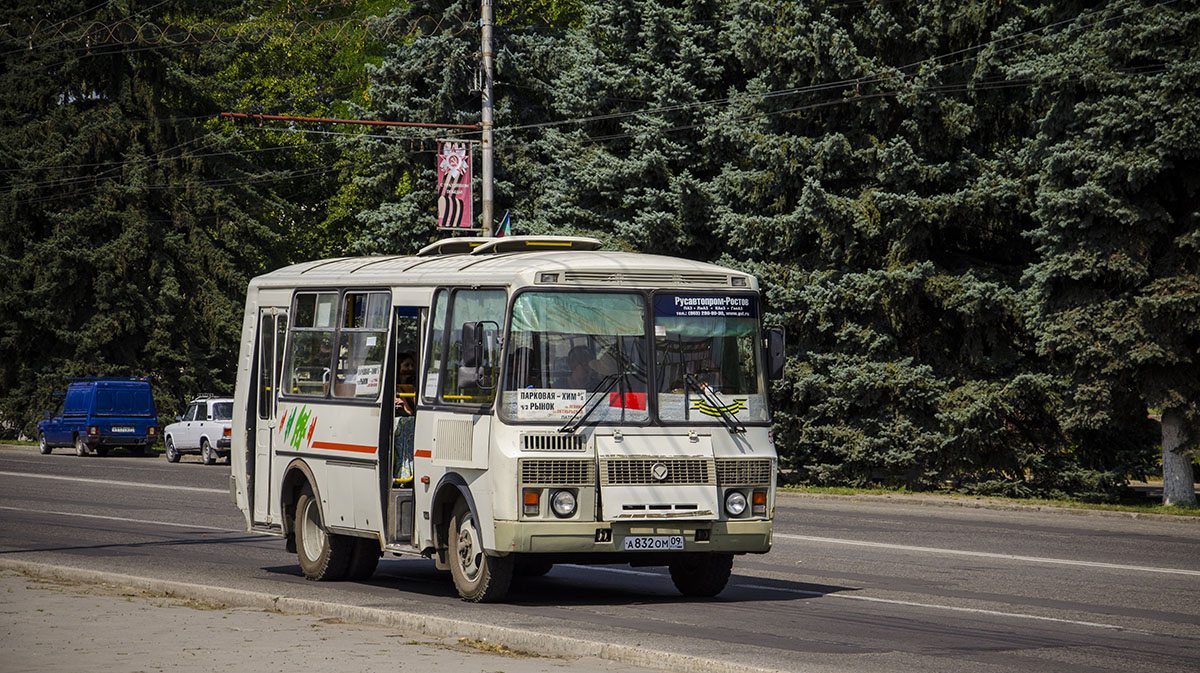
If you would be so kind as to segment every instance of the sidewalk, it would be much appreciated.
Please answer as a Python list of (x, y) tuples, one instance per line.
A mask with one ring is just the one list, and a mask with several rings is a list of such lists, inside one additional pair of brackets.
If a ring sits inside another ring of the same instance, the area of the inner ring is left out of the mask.
[(434, 638), (376, 626), (350, 624), (337, 620), (226, 606), (108, 585), (44, 579), (6, 570), (0, 572), (0, 668), (4, 673), (104, 671), (110, 673), (165, 671), (207, 673), (254, 671), (258, 673), (335, 670), (363, 673), (436, 670), (441, 673), (646, 673), (646, 669), (632, 668), (613, 661), (590, 657), (560, 658), (508, 651), (502, 645)]

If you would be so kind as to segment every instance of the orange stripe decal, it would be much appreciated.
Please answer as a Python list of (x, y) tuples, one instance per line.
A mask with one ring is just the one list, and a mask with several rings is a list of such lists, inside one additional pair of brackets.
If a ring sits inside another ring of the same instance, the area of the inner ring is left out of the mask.
[(413, 453), (415, 457), (424, 458), (431, 458), (432, 454), (431, 450), (417, 450)]
[(311, 446), (315, 449), (321, 449), (343, 451), (366, 453), (376, 453), (376, 446), (345, 444), (318, 441), (314, 441)]

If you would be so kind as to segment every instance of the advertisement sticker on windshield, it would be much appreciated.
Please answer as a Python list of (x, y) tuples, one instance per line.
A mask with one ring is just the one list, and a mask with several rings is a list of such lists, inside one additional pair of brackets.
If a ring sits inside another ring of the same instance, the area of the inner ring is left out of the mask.
[(655, 300), (655, 314), (659, 317), (709, 317), (732, 318), (757, 318), (756, 298), (749, 295), (656, 295)]

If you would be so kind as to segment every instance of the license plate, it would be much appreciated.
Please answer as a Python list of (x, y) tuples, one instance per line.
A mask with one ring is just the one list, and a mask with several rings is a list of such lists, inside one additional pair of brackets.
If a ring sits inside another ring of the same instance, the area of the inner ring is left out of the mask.
[(111, 430), (115, 433), (130, 433), (134, 432), (134, 428), (130, 426), (112, 426)]
[(629, 551), (649, 551), (684, 550), (684, 539), (682, 535), (633, 535), (625, 537), (623, 549)]

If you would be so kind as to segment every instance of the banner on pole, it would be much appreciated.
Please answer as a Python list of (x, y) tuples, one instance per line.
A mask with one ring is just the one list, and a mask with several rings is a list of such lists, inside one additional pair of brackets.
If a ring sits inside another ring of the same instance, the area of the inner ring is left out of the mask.
[(444, 229), (469, 230), (473, 229), (472, 186), (470, 143), (466, 141), (443, 140), (439, 141), (437, 157), (437, 228)]

